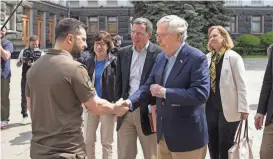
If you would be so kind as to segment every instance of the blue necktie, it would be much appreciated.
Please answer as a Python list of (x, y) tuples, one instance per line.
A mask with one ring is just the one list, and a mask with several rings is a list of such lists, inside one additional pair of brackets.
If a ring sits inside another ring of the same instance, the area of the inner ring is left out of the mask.
[(163, 73), (161, 84), (162, 86), (166, 86), (165, 85), (167, 81), (167, 77), (165, 77), (167, 72), (167, 68), (168, 60), (166, 57), (166, 60), (164, 64)]

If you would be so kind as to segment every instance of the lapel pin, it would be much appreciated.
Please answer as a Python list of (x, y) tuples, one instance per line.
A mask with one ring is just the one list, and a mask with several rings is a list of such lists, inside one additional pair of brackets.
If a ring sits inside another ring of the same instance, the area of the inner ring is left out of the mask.
[(181, 64), (183, 63), (183, 60), (180, 60)]

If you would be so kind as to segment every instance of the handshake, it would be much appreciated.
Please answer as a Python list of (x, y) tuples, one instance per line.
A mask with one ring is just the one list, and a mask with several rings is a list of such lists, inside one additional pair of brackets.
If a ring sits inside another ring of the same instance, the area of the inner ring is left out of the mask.
[(115, 103), (113, 108), (113, 112), (115, 115), (120, 117), (121, 116), (122, 116), (129, 110), (130, 104), (129, 100), (123, 100), (122, 98), (120, 99)]

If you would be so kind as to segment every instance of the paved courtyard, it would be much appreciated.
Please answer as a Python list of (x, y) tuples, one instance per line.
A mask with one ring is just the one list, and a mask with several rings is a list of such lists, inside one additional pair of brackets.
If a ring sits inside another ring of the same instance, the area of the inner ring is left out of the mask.
[[(10, 123), (7, 129), (1, 131), (1, 159), (29, 159), (29, 151), (31, 135), (31, 129), (30, 124), (24, 126), (20, 125), (21, 119), (21, 109), (20, 102), (21, 98), (20, 91), (21, 68), (17, 68), (15, 64), (17, 60), (12, 60), (11, 64), (12, 66), (11, 90), (10, 93), (11, 106), (10, 117)], [(246, 75), (247, 82), (248, 86), (248, 97), (251, 113), (249, 119), (249, 124), (250, 136), (254, 138), (253, 148), (254, 152), (255, 159), (259, 159), (259, 150), (261, 142), (262, 135), (262, 131), (257, 131), (254, 127), (254, 116), (256, 112), (259, 95), (263, 77), (265, 68), (266, 67), (267, 59), (245, 59), (245, 65), (247, 70)], [(100, 159), (102, 155), (101, 147), (100, 144), (97, 144), (96, 150), (97, 158)], [(138, 154), (137, 159), (142, 159), (143, 155), (139, 143), (138, 145)], [(117, 159), (117, 151), (116, 140), (115, 140), (114, 147), (114, 159)], [(97, 143), (101, 143), (100, 142), (100, 137), (98, 136)], [(207, 159), (209, 159), (209, 155), (207, 155)], [(115, 139), (116, 139), (116, 132), (115, 134)]]

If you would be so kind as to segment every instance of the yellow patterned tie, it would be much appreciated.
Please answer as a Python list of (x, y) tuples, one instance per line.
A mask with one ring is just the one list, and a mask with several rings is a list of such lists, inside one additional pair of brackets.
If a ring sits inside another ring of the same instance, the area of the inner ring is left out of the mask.
[[(210, 73), (211, 87), (214, 93), (216, 92), (216, 65), (220, 60), (221, 58), (224, 54), (226, 50), (225, 48), (222, 48), (218, 54), (217, 56), (217, 52), (212, 51), (214, 52), (211, 53), (213, 54), (211, 58)], [(218, 55), (218, 59), (217, 57)]]

